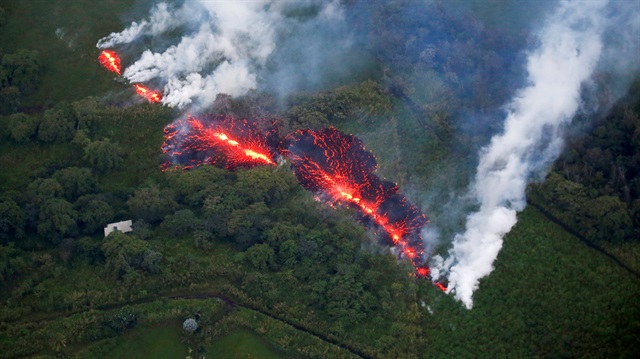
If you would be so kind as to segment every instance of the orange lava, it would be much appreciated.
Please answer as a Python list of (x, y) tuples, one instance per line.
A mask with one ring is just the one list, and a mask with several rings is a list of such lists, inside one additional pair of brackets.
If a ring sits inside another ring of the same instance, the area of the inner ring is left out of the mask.
[(121, 76), (121, 65), (119, 56), (114, 52), (110, 50), (103, 50), (100, 54), (98, 58), (100, 64), (108, 70), (113, 72)]
[(345, 134), (333, 128), (321, 130), (301, 130), (284, 139), (282, 152), (291, 162), (295, 173), (302, 186), (315, 193), (317, 199), (332, 204), (342, 204), (358, 210), (363, 222), (369, 223), (373, 222), (384, 233), (384, 237), (396, 247), (401, 256), (411, 261), (417, 269), (423, 266), (424, 250), (420, 231), (428, 222), (425, 215), (407, 201), (405, 197), (398, 193), (399, 189), (396, 184), (381, 179), (373, 173), (377, 167), (375, 159), (371, 153), (365, 149), (361, 141), (353, 136)]
[[(208, 136), (210, 142), (216, 138), (222, 141), (229, 147), (236, 148), (243, 153), (246, 157), (257, 161), (261, 161), (266, 164), (275, 165), (275, 162), (269, 158), (266, 154), (262, 153), (250, 148), (242, 148), (239, 142), (230, 138), (224, 133), (219, 132), (211, 133), (207, 130), (205, 130), (205, 140)], [(193, 119), (190, 121), (198, 121)]]
[(135, 84), (133, 85), (137, 94), (143, 97), (152, 103), (157, 103), (161, 102), (162, 98), (162, 94), (161, 93), (157, 91), (153, 91), (144, 86), (140, 84)]
[(443, 291), (443, 292), (447, 290), (447, 286), (445, 286), (445, 285), (441, 283), (436, 281), (435, 283), (434, 281), (434, 285), (442, 291)]
[(275, 149), (267, 144), (267, 139), (271, 138), (272, 132), (260, 130), (255, 123), (247, 120), (236, 120), (230, 117), (222, 115), (214, 116), (208, 115), (201, 118), (191, 116), (165, 127), (165, 142), (162, 150), (172, 158), (170, 162), (162, 166), (169, 169), (172, 163), (180, 165), (184, 169), (194, 168), (204, 164), (216, 165), (231, 170), (241, 167), (251, 167), (259, 165), (276, 165), (275, 159)]

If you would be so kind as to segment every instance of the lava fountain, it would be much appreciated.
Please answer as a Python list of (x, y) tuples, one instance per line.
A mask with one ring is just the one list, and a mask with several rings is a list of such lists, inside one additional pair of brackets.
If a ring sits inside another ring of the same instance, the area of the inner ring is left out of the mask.
[(121, 75), (121, 61), (118, 55), (114, 51), (110, 50), (103, 50), (99, 55), (98, 59), (101, 65), (108, 70), (113, 72), (117, 74), (117, 75)]

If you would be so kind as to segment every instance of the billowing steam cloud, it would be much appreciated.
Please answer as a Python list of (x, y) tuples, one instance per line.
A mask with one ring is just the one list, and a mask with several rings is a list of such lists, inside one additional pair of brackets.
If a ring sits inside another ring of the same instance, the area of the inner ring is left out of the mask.
[[(142, 48), (147, 50), (135, 52), (136, 61), (126, 66), (123, 76), (133, 83), (150, 82), (156, 87), (163, 86), (163, 103), (169, 106), (192, 109), (211, 105), (217, 94), (242, 95), (253, 89), (265, 90), (282, 95), (321, 84), (326, 78), (342, 73), (351, 73), (367, 60), (350, 55), (360, 39), (348, 22), (367, 28), (366, 11), (386, 19), (387, 12), (376, 13), (379, 3), (366, 1), (350, 1), (348, 6), (341, 6), (340, 0), (277, 0), (221, 1), (193, 0), (174, 6), (162, 3), (155, 6), (146, 20), (132, 23), (129, 28), (101, 39), (98, 48), (123, 48), (128, 54)], [(556, 7), (538, 34), (536, 48), (527, 54), (527, 84), (513, 98), (506, 108), (507, 113), (503, 130), (481, 151), (475, 178), (468, 193), (477, 200), (478, 210), (468, 215), (464, 232), (456, 235), (447, 257), (434, 256), (431, 266), (432, 280), (448, 277), (450, 292), (468, 308), (473, 306), (472, 296), (481, 279), (491, 272), (505, 235), (517, 222), (516, 214), (526, 206), (525, 189), (531, 179), (540, 178), (561, 150), (563, 130), (583, 103), (580, 95), (595, 71), (606, 72), (611, 82), (612, 97), (620, 96), (628, 85), (630, 69), (640, 70), (640, 9), (635, 1), (586, 0), (582, 1), (551, 1)], [(395, 61), (406, 67), (411, 61), (396, 61), (397, 48), (410, 46), (412, 39), (401, 46), (389, 43), (410, 34), (380, 31), (379, 35), (388, 35), (391, 40), (382, 41), (379, 46), (392, 49), (378, 60), (393, 68)], [(441, 43), (465, 47), (473, 40), (457, 43), (454, 38)], [(436, 58), (434, 50), (419, 53), (424, 59)], [(397, 17), (389, 17), (388, 27), (396, 26)], [(395, 10), (394, 16), (412, 16)], [(446, 48), (439, 56), (444, 63)], [(427, 254), (434, 250), (426, 245)], [(436, 23), (432, 33), (438, 34)], [(421, 27), (420, 33), (430, 33)], [(360, 18), (353, 13), (365, 14)]]
[[(185, 1), (178, 9), (163, 2), (154, 7), (148, 20), (132, 23), (130, 27), (119, 33), (113, 33), (97, 42), (98, 48), (109, 48), (144, 40), (150, 37), (165, 37), (170, 46), (159, 51), (145, 50), (139, 59), (125, 69), (123, 76), (132, 82), (160, 82), (164, 88), (163, 104), (182, 108), (192, 105), (210, 104), (218, 92), (235, 96), (242, 95), (259, 86), (260, 81), (268, 76), (267, 70), (278, 72), (280, 64), (274, 58), (282, 59), (283, 55), (274, 53), (280, 42), (301, 42), (296, 38), (311, 37), (315, 40), (335, 40), (334, 47), (350, 40), (344, 36), (322, 38), (314, 28), (337, 29), (344, 18), (337, 2), (306, 1), (296, 2), (269, 0), (241, 1)], [(298, 76), (309, 76), (318, 67), (308, 61), (314, 57), (309, 54), (297, 58), (310, 72)], [(309, 38), (307, 44), (318, 44)], [(180, 34), (176, 40), (175, 32)]]
[(525, 189), (530, 179), (544, 173), (548, 166), (558, 156), (562, 143), (562, 128), (571, 121), (580, 105), (581, 86), (588, 80), (598, 64), (603, 48), (602, 36), (606, 27), (605, 0), (561, 2), (539, 34), (539, 47), (529, 54), (527, 63), (528, 85), (519, 91), (508, 106), (503, 132), (493, 137), (489, 145), (481, 151), (475, 180), (470, 191), (479, 201), (479, 209), (468, 216), (464, 233), (456, 235), (448, 259), (435, 258), (434, 276), (448, 275), (450, 291), (469, 308), (473, 306), (472, 295), (480, 280), (493, 270), (493, 264), (503, 243), (503, 237), (516, 223), (516, 213), (526, 206)]

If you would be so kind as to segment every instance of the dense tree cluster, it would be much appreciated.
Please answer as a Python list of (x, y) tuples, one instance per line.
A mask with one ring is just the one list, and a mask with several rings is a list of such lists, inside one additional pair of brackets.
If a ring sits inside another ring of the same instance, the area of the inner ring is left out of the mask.
[(44, 142), (55, 142), (60, 143), (69, 142), (73, 137), (76, 126), (76, 119), (72, 107), (69, 103), (63, 102), (45, 111), (40, 122), (38, 132), (38, 139)]
[[(154, 324), (179, 323), (191, 317), (184, 340), (201, 354), (203, 344), (237, 327), (253, 330), (291, 357), (348, 357), (349, 352), (372, 358), (466, 357), (631, 357), (639, 350), (635, 336), (640, 309), (633, 301), (640, 292), (636, 279), (532, 210), (524, 211), (492, 274), (477, 293), (474, 311), (467, 311), (426, 281), (412, 276), (412, 267), (378, 244), (376, 234), (355, 221), (350, 210), (324, 207), (300, 187), (286, 164), (234, 171), (207, 166), (188, 171), (160, 171), (162, 128), (179, 115), (166, 108), (147, 104), (121, 107), (93, 97), (21, 107), (19, 103), (36, 89), (42, 70), (37, 51), (21, 50), (0, 57), (0, 134), (3, 148), (0, 180), (0, 357), (104, 355), (119, 344), (118, 335)], [(362, 133), (370, 144), (383, 143), (380, 157), (395, 182), (410, 179), (416, 183), (444, 183), (454, 193), (464, 186), (466, 166), (474, 161), (472, 151), (498, 128), (490, 121), (518, 82), (519, 59), (511, 55), (525, 44), (527, 33), (484, 26), (468, 11), (452, 11), (439, 2), (397, 1), (347, 1), (344, 5), (362, 9), (348, 21), (371, 39), (368, 46), (380, 69), (374, 79), (315, 94), (296, 94), (284, 101), (256, 91), (238, 99), (220, 93), (214, 101), (214, 111), (244, 118), (272, 118), (284, 134), (300, 128), (319, 128), (332, 125)], [(532, 187), (531, 197), (590, 240), (634, 245), (640, 222), (640, 140), (638, 88), (606, 117), (574, 137), (545, 183)], [(133, 219), (133, 233), (102, 234), (105, 223)], [(447, 201), (433, 197), (427, 205), (440, 206)], [(469, 113), (478, 114), (471, 121), (457, 121)], [(204, 306), (216, 308), (203, 317)], [(6, 16), (0, 8), (0, 27)]]
[[(35, 172), (21, 192), (5, 192), (0, 201), (0, 275), (10, 285), (6, 298), (16, 311), (26, 304), (39, 311), (78, 310), (116, 302), (124, 298), (143, 298), (180, 288), (184, 290), (204, 285), (216, 288), (222, 283), (235, 283), (222, 288), (225, 295), (269, 313), (290, 318), (299, 324), (364, 349), (373, 357), (420, 357), (419, 348), (428, 348), (432, 340), (440, 340), (448, 328), (446, 323), (434, 322), (425, 306), (438, 306), (438, 290), (410, 276), (411, 266), (399, 266), (394, 256), (376, 244), (359, 225), (355, 224), (349, 211), (324, 208), (299, 186), (292, 173), (286, 168), (266, 166), (232, 172), (209, 166), (189, 171), (169, 171), (142, 181), (112, 185), (109, 180), (138, 169), (122, 165), (132, 157), (142, 158), (133, 151), (120, 158), (120, 166), (102, 165), (87, 156), (92, 143), (112, 143), (103, 139), (105, 122), (122, 123), (123, 113), (87, 100), (70, 104), (77, 122), (80, 107), (85, 123), (70, 143), (45, 142), (43, 146), (68, 146), (73, 153), (62, 163), (52, 164)], [(604, 192), (594, 197), (587, 183), (573, 182), (554, 172), (546, 183), (554, 188), (545, 193), (544, 201), (561, 206), (566, 213), (579, 214), (580, 226), (595, 238), (615, 235), (626, 236), (631, 225), (622, 188), (619, 192)], [(114, 311), (98, 325), (100, 336), (127, 331), (136, 325), (137, 314), (127, 307)], [(130, 218), (134, 220), (134, 233), (115, 232), (104, 239), (101, 229), (107, 222)], [(323, 101), (339, 95), (325, 94), (303, 100), (296, 111), (306, 111), (316, 107), (326, 117)], [(91, 273), (69, 289), (63, 285), (53, 289), (62, 279), (57, 273)], [(51, 332), (49, 346), (62, 350), (70, 338)], [(159, 159), (156, 155), (139, 163), (149, 173), (158, 172)], [(541, 332), (529, 338), (537, 343), (548, 340), (555, 349), (557, 343)], [(135, 112), (142, 120), (155, 114), (141, 108)], [(14, 146), (26, 146), (38, 139), (32, 134), (26, 142), (15, 142)], [(538, 350), (521, 342), (521, 354)], [(26, 252), (35, 248), (46, 249), (44, 253), (30, 256)], [(452, 303), (451, 313), (456, 312), (457, 304)], [(344, 109), (352, 111), (355, 101)], [(365, 116), (377, 116), (377, 109)]]
[(9, 116), (8, 116), (6, 120), (9, 133), (12, 139), (18, 143), (23, 143), (28, 142), (34, 137), (37, 132), (39, 124), (39, 119), (32, 116), (27, 115), (23, 113), (15, 113)]
[(284, 114), (288, 132), (298, 129), (317, 129), (341, 125), (349, 120), (361, 123), (372, 116), (385, 114), (390, 111), (392, 104), (386, 92), (380, 85), (373, 81), (366, 81), (355, 86), (343, 87), (311, 97), (305, 96), (294, 97), (290, 104), (290, 109)]
[(7, 199), (0, 202), (0, 239), (4, 243), (8, 242), (11, 239), (18, 239), (24, 237), (24, 227), (26, 222), (24, 210), (14, 201), (10, 199)]
[[(0, 105), (0, 113), (12, 112), (18, 109), (22, 97), (31, 93), (35, 90), (40, 79), (41, 67), (38, 51), (32, 50), (21, 49), (14, 53), (4, 53), (0, 50), (0, 98), (2, 105)], [(0, 26), (2, 26), (5, 11), (0, 9)]]
[(618, 103), (608, 114), (592, 124), (586, 123), (588, 131), (582, 130), (569, 142), (562, 156), (557, 161), (553, 171), (544, 183), (531, 187), (534, 197), (542, 199), (545, 205), (559, 218), (590, 240), (598, 242), (614, 242), (637, 241), (640, 236), (640, 104), (638, 100), (640, 93), (640, 85), (636, 82), (629, 95)]

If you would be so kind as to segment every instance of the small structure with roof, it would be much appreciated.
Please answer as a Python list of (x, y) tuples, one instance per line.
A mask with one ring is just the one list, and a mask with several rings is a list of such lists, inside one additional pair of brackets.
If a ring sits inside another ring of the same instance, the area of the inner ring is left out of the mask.
[(105, 237), (109, 235), (112, 232), (117, 230), (124, 233), (133, 231), (132, 230), (132, 220), (125, 220), (127, 221), (123, 221), (109, 224), (104, 228), (104, 231)]

